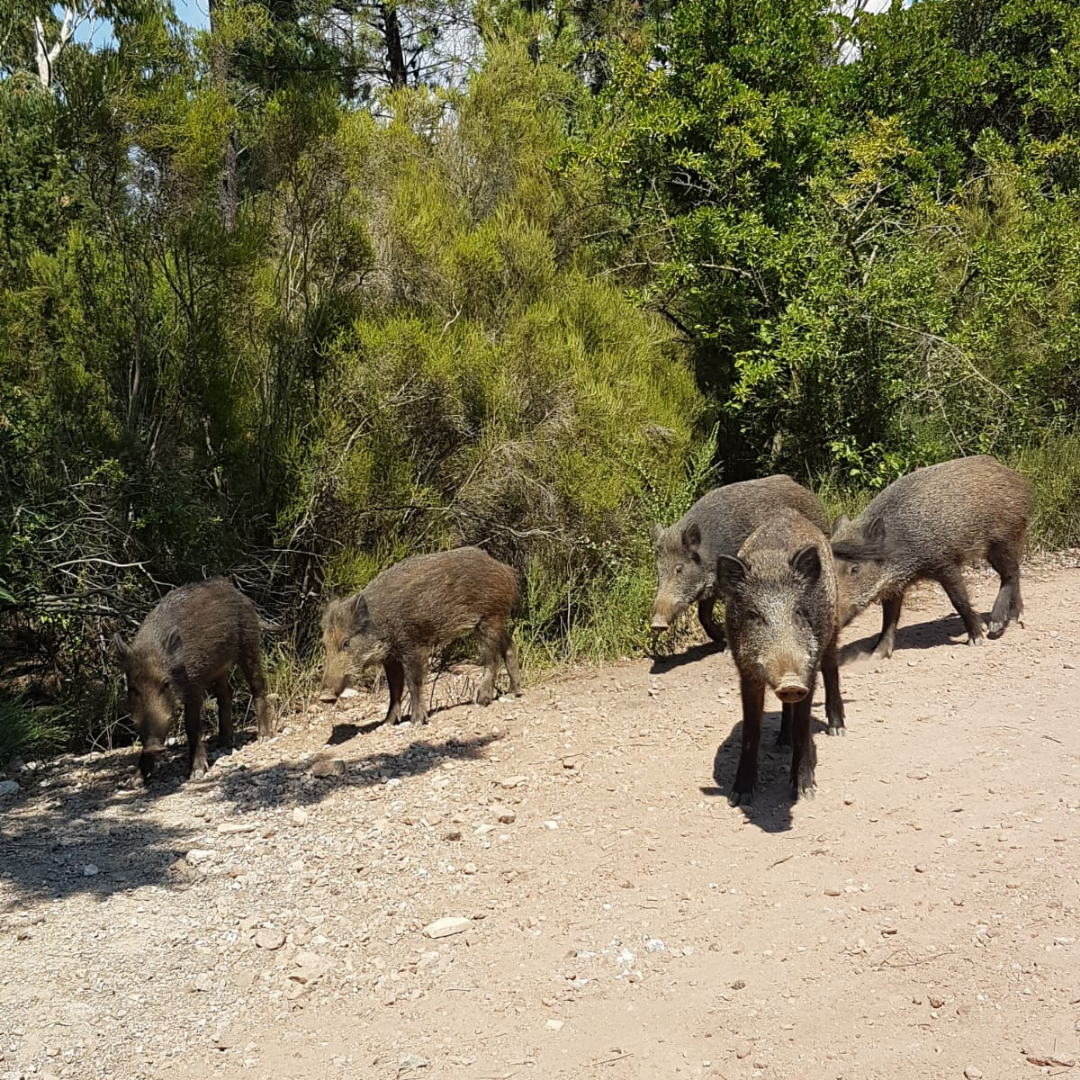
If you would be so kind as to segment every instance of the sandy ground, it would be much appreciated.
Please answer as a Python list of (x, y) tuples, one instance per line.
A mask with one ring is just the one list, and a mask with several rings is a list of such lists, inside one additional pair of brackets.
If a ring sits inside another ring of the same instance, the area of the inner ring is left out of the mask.
[[(730, 657), (701, 644), (659, 666), (641, 659), (534, 684), (524, 698), (438, 709), (425, 729), (377, 727), (386, 703), (365, 693), (332, 711), (314, 704), (273, 740), (217, 759), (205, 783), (181, 784), (182, 746), (146, 792), (128, 786), (132, 753), (73, 758), (17, 776), (23, 788), (0, 799), (0, 1077), (338, 1078), (835, 1078), (843, 1080), (1080, 1075), (1080, 732), (1074, 716), (1080, 683), (1080, 570), (1027, 568), (1026, 627), (972, 649), (941, 591), (928, 587), (907, 607), (892, 661), (851, 660), (841, 671), (850, 733), (841, 740), (824, 735), (820, 684), (815, 702), (818, 797), (792, 805), (786, 790), (787, 753), (773, 748), (778, 703), (768, 698), (761, 788), (752, 808), (728, 807), (738, 748), (738, 685)], [(851, 654), (879, 627), (876, 607), (844, 633)], [(458, 701), (468, 692), (466, 671), (440, 677), (435, 700)], [(989, 611), (997, 579), (972, 575), (978, 610)], [(448, 937), (428, 937), (424, 929), (445, 916), (461, 920)]]

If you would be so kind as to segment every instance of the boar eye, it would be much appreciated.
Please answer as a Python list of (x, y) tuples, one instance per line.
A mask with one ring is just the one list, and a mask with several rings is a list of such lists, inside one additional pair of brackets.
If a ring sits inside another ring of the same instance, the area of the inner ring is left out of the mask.
[(340, 650), (343, 651), (347, 649), (350, 643), (350, 639), (346, 638), (342, 642), (340, 646)]
[(683, 566), (680, 564), (675, 566), (675, 574), (678, 575), (683, 572)]

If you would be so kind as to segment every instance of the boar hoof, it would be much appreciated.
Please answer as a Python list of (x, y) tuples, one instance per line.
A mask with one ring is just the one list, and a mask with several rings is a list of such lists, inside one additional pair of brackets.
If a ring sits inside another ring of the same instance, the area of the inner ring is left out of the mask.
[(778, 732), (776, 740), (776, 747), (791, 747), (791, 739), (790, 732), (781, 728)]
[(741, 791), (733, 789), (729, 796), (728, 800), (730, 807), (747, 806), (753, 805), (753, 790)]
[(837, 736), (842, 737), (846, 736), (846, 727), (842, 721), (838, 722), (833, 721), (828, 724), (827, 733), (830, 736)]
[(800, 799), (813, 800), (816, 796), (816, 784), (812, 779), (808, 782), (804, 780), (800, 780), (798, 784), (793, 785), (792, 797), (794, 802)]
[(981, 636), (975, 637), (969, 636), (968, 644), (971, 646), (979, 646), (983, 645), (985, 639)]

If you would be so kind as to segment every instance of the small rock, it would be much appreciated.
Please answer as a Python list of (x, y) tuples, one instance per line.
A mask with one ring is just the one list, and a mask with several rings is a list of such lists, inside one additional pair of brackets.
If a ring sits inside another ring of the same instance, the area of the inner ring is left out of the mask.
[(291, 817), (293, 823), (299, 826), (307, 824), (309, 817), (308, 812), (302, 808), (296, 807), (293, 811)]
[(1075, 670), (1076, 665), (1070, 662), (1064, 662), (1062, 667), (1066, 670)]
[(360, 692), (353, 687), (346, 687), (339, 695), (339, 699), (349, 699), (358, 697)]
[(559, 827), (559, 823), (555, 820), (548, 820), (543, 822), (543, 826), (547, 829), (552, 830), (557, 830)]
[(212, 973), (208, 972), (201, 972), (194, 980), (194, 989), (199, 992), (208, 993), (213, 989), (214, 981)]
[(462, 870), (465, 875), (471, 876), (477, 874), (477, 867), (475, 863), (470, 862), (465, 864)]
[(647, 940), (645, 946), (647, 952), (655, 952), (664, 951), (666, 947), (663, 940), (657, 938)]
[(548, 1019), (546, 1022), (546, 1029), (554, 1031), (559, 1031), (564, 1025), (564, 1021), (557, 1019)]
[(14, 794), (20, 791), (20, 785), (15, 780), (4, 780), (0, 782), (0, 796), (6, 796)]
[(834, 886), (829, 886), (824, 889), (824, 895), (832, 897), (839, 897), (841, 894), (841, 890)]
[(983, 1074), (981, 1070), (974, 1066), (968, 1066), (964, 1071), (963, 1076), (968, 1080), (981, 1080)]
[(437, 920), (424, 928), (422, 932), (426, 936), (433, 939), (451, 936), (462, 932), (471, 927), (471, 920), (463, 917), (446, 917)]
[(907, 778), (919, 781), (927, 779), (928, 773), (923, 770), (914, 770), (907, 773)]
[(93, 864), (86, 864), (83, 868), (83, 875), (87, 877), (96, 876), (99, 872), (99, 868)]
[(255, 939), (257, 947), (270, 951), (276, 950), (285, 944), (286, 936), (284, 932), (277, 928), (264, 927), (257, 932)]
[(517, 775), (497, 780), (496, 784), (501, 787), (509, 789), (515, 788), (527, 782), (529, 777), (523, 775)]
[(405, 1055), (398, 1064), (398, 1072), (399, 1075), (412, 1071), (428, 1068), (430, 1062), (412, 1053)]
[(186, 857), (188, 863), (192, 865), (197, 865), (211, 861), (217, 857), (217, 852), (209, 849), (192, 849), (187, 852)]
[(516, 812), (510, 808), (504, 807), (499, 807), (496, 811), (498, 821), (503, 824), (513, 824), (516, 820)]
[(939, 1009), (943, 1007), (945, 1003), (944, 999), (930, 994), (928, 1001), (931, 1008), (935, 1009)]
[(731, 989), (736, 990), (740, 990), (745, 988), (746, 984), (745, 980), (741, 979), (736, 979), (731, 985)]
[(220, 834), (227, 835), (241, 834), (255, 831), (259, 828), (256, 824), (236, 823), (226, 823), (219, 824), (217, 830)]
[(462, 832), (459, 828), (450, 830), (444, 835), (444, 839), (448, 841), (460, 841), (462, 838)]
[(310, 769), (311, 776), (318, 778), (327, 778), (337, 776), (344, 776), (346, 772), (346, 766), (344, 760), (339, 758), (321, 758), (314, 761)]
[(740, 1060), (744, 1059), (752, 1053), (752, 1047), (749, 1043), (741, 1042), (736, 1046), (736, 1057)]

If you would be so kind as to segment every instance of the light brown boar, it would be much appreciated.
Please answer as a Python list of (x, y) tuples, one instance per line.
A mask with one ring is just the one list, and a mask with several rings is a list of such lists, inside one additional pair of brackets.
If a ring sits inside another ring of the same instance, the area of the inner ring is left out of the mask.
[(488, 705), (493, 698), (499, 661), (506, 665), (512, 693), (520, 694), (520, 674), (507, 623), (517, 595), (516, 572), (475, 546), (411, 557), (380, 573), (358, 595), (330, 602), (323, 616), (324, 667), (321, 699), (335, 701), (352, 675), (375, 663), (383, 664), (391, 698), (385, 722), (395, 722), (400, 718), (403, 687), (407, 685), (410, 697), (410, 719), (417, 724), (428, 721), (422, 690), (431, 650), (472, 632), (479, 635), (484, 672), (476, 697), (477, 704)]

